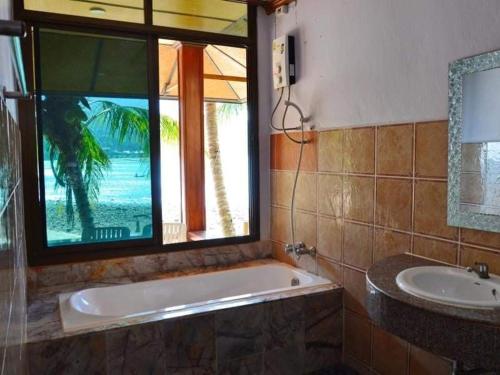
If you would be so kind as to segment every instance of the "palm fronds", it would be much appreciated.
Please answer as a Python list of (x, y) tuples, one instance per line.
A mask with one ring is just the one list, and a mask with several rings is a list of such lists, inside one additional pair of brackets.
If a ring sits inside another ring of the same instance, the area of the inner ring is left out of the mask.
[(147, 109), (130, 106), (123, 106), (111, 101), (103, 100), (98, 100), (91, 103), (92, 111), (92, 116), (87, 122), (88, 125), (95, 124), (106, 127), (112, 136), (117, 138), (118, 143), (122, 143), (127, 140), (136, 142), (141, 145), (145, 155), (149, 155), (150, 150), (149, 135), (149, 114)]
[(160, 134), (162, 141), (169, 143), (173, 143), (179, 140), (179, 123), (169, 116), (163, 114), (160, 119)]
[(221, 103), (223, 104), (219, 104), (217, 109), (217, 113), (220, 118), (221, 119), (226, 120), (238, 115), (240, 113), (246, 108), (246, 104), (232, 103)]

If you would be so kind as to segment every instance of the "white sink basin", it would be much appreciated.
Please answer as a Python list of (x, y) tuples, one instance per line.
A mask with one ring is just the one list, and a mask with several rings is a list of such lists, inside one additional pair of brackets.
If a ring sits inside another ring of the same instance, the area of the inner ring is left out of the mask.
[(500, 277), (490, 274), (490, 279), (481, 279), (474, 273), (461, 269), (443, 266), (421, 266), (407, 269), (399, 273), (396, 278), (396, 282), (399, 288), (408, 293), (420, 298), (444, 304), (470, 308), (500, 308)]

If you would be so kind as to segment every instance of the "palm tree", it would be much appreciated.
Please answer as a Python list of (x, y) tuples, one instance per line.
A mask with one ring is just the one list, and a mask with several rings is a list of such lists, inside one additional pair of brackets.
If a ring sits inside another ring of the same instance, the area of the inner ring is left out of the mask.
[[(90, 202), (98, 199), (100, 182), (104, 176), (104, 171), (110, 168), (110, 159), (90, 129), (91, 124), (105, 127), (111, 136), (120, 142), (131, 141), (137, 142), (143, 148), (143, 155), (149, 155), (149, 121), (147, 109), (130, 106), (123, 106), (108, 100), (97, 100), (90, 102), (82, 96), (46, 95), (42, 99), (43, 134), (48, 146), (47, 150), (53, 173), (56, 181), (56, 185), (66, 189), (66, 212), (68, 223), (74, 224), (73, 197), (77, 208), (82, 230), (94, 229), (94, 220)], [(161, 130), (162, 136), (171, 137), (178, 133), (178, 125), (173, 119), (162, 119)]]
[(227, 197), (226, 189), (222, 167), (218, 134), (218, 115), (228, 118), (239, 113), (243, 106), (240, 104), (234, 104), (224, 103), (217, 108), (217, 103), (211, 102), (206, 102), (205, 105), (207, 134), (207, 144), (208, 148), (207, 152), (212, 172), (214, 186), (216, 197), (216, 201), (219, 217), (221, 221), (223, 234), (226, 237), (235, 235), (235, 230)]

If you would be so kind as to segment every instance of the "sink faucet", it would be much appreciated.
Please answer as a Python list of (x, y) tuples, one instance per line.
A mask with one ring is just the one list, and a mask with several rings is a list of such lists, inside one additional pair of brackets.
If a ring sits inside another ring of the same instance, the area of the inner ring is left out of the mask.
[(285, 246), (285, 250), (287, 254), (294, 253), (297, 259), (299, 259), (303, 255), (310, 255), (315, 258), (317, 251), (315, 247), (311, 247), (307, 248), (305, 244), (303, 242), (299, 242), (295, 244), (286, 244)]
[(470, 272), (474, 272), (482, 279), (488, 279), (490, 278), (489, 273), (489, 269), (488, 264), (485, 263), (475, 262), (473, 267), (467, 267), (467, 271)]

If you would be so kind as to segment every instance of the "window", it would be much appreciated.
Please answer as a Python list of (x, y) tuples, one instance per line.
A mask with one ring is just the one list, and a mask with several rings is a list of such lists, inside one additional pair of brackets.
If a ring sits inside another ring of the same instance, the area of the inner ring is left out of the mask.
[(246, 36), (248, 31), (247, 8), (247, 4), (222, 0), (191, 0), (187, 1), (179, 0), (174, 1), (162, 0), (153, 0), (153, 24), (175, 28), (185, 29), (241, 36)]
[(152, 204), (150, 171), (149, 114), (147, 94), (146, 45), (144, 40), (107, 37), (89, 34), (67, 33), (43, 28), (39, 33), (40, 49), (40, 69), (39, 128), (43, 140), (41, 151), (47, 246), (51, 247), (79, 243), (100, 242), (146, 238), (152, 238)]
[(24, 0), (24, 10), (91, 18), (98, 20), (106, 20), (119, 21), (140, 24), (144, 24), (147, 16), (152, 17), (153, 25), (185, 30), (189, 30), (246, 37), (248, 33), (248, 16), (247, 5), (243, 2), (223, 0), (152, 0), (152, 13), (145, 14), (144, 0)]
[[(170, 40), (159, 40), (160, 135), (161, 145), (163, 243), (169, 243), (249, 235), (249, 179), (247, 93), (246, 49), (216, 45), (192, 45)], [(179, 79), (189, 82), (200, 90), (180, 90)], [(179, 106), (185, 109), (185, 119), (180, 123)], [(179, 74), (179, 64), (185, 65)], [(196, 105), (198, 112), (192, 110)]]
[(107, 0), (101, 1), (79, 0), (24, 0), (24, 6), (26, 10), (38, 11), (42, 12), (84, 17), (96, 18), (106, 20), (112, 20), (137, 23), (144, 23), (144, 4), (143, 0)]
[[(25, 205), (31, 214), (26, 220), (30, 264), (61, 262), (177, 250), (254, 241), (258, 239), (258, 169), (256, 109), (255, 33), (246, 31), (248, 26), (255, 27), (255, 10), (244, 5), (239, 15), (231, 13), (231, 17), (244, 17), (244, 33), (229, 32), (226, 27), (213, 29), (179, 23), (153, 26), (153, 9), (148, 6), (150, 24), (132, 26), (105, 20), (112, 12), (90, 22), (96, 28), (89, 30), (80, 26), (83, 19), (56, 17), (45, 18), (52, 10), (23, 12), (34, 26), (32, 59), (34, 76), (28, 75), (29, 86), (36, 92), (36, 103), (20, 103), (36, 110), (36, 117), (27, 116), (23, 145), (23, 174), (25, 181)], [(210, 12), (193, 7), (193, 18), (208, 17)], [(42, 7), (50, 0), (36, 2)], [(186, 4), (172, 1), (169, 6)], [(114, 6), (123, 3), (109, 0)], [(105, 32), (108, 23), (113, 30)]]

